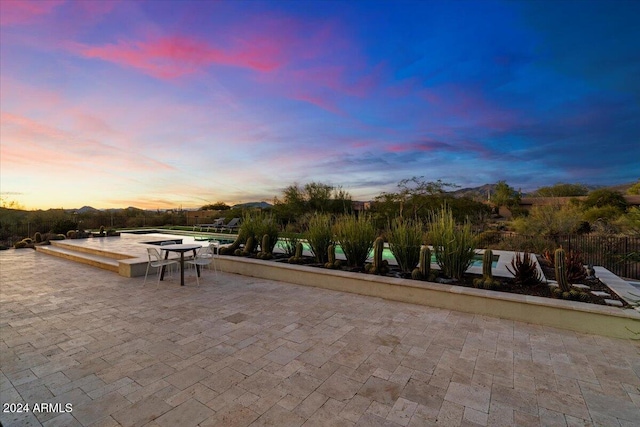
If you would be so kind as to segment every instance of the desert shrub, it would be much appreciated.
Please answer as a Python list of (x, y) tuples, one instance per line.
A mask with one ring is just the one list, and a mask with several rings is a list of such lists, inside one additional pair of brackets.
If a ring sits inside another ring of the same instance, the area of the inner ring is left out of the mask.
[(623, 195), (620, 192), (607, 189), (597, 189), (590, 192), (582, 203), (583, 209), (589, 209), (593, 207), (605, 207), (609, 206), (617, 208), (621, 213), (625, 211), (628, 206), (627, 202)]
[(540, 205), (532, 208), (528, 216), (514, 219), (510, 224), (516, 232), (525, 235), (533, 235), (552, 236), (564, 234), (571, 234), (576, 232), (582, 224), (582, 213), (578, 207), (573, 205)]
[(624, 213), (618, 207), (612, 206), (601, 206), (603, 207), (594, 206), (584, 211), (583, 216), (584, 220), (590, 223), (594, 223), (598, 221), (602, 221), (609, 222), (614, 220), (620, 217)]
[(376, 231), (369, 217), (365, 215), (361, 215), (357, 217), (353, 215), (344, 215), (338, 218), (334, 226), (334, 230), (337, 241), (339, 242), (347, 260), (348, 265), (354, 267), (363, 267), (373, 247), (373, 243), (376, 237)]
[(463, 225), (459, 226), (455, 223), (451, 210), (447, 206), (443, 206), (439, 211), (433, 211), (429, 218), (429, 237), (435, 253), (436, 261), (440, 267), (443, 274), (454, 279), (460, 279), (472, 263), (475, 252), (476, 238), (472, 231), (470, 222), (466, 221)]
[(310, 247), (310, 249), (316, 258), (316, 261), (323, 264), (327, 262), (328, 252), (328, 247), (334, 243), (332, 228), (332, 223), (331, 216), (327, 214), (313, 214), (308, 221), (308, 228), (305, 234)]
[(51, 232), (58, 234), (65, 234), (70, 230), (76, 230), (77, 226), (77, 223), (71, 220), (64, 219), (56, 222), (53, 226), (51, 230)]
[(418, 264), (420, 257), (420, 251), (423, 241), (423, 225), (421, 221), (416, 221), (404, 219), (399, 217), (392, 221), (386, 234), (390, 249), (396, 260), (400, 268), (404, 272), (411, 272)]
[(633, 207), (629, 209), (625, 215), (621, 216), (615, 221), (615, 225), (626, 235), (633, 236), (640, 236), (640, 207)]
[(477, 237), (477, 244), (478, 248), (488, 248), (488, 247), (500, 244), (502, 237), (501, 231), (493, 230), (487, 230), (480, 233)]
[(518, 252), (513, 258), (510, 264), (511, 268), (507, 266), (508, 271), (514, 276), (515, 282), (522, 285), (533, 286), (540, 284), (542, 280), (540, 273), (538, 270), (531, 254), (527, 252), (522, 253)]

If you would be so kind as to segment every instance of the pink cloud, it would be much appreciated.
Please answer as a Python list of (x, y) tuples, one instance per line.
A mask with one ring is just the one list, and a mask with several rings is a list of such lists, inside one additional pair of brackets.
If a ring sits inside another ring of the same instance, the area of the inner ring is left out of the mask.
[(22, 0), (2, 0), (0, 3), (0, 23), (3, 25), (15, 25), (31, 23), (42, 17), (52, 13), (55, 8), (63, 4), (67, 0), (40, 0), (36, 1)]
[(14, 168), (18, 168), (22, 165), (33, 165), (34, 161), (38, 163), (40, 168), (44, 165), (57, 168), (78, 167), (85, 165), (90, 169), (95, 162), (104, 162), (105, 167), (120, 170), (128, 170), (132, 168), (156, 171), (161, 170), (176, 170), (173, 166), (156, 160), (144, 155), (137, 154), (134, 161), (129, 151), (52, 126), (21, 115), (3, 112), (0, 116), (3, 143), (1, 149), (3, 163), (8, 162)]
[(292, 98), (298, 100), (312, 104), (320, 108), (340, 116), (344, 116), (347, 114), (335, 105), (335, 103), (331, 101), (327, 98), (322, 96), (316, 96), (306, 93), (299, 92), (292, 95)]
[(108, 44), (101, 46), (93, 46), (76, 43), (67, 44), (71, 50), (87, 58), (96, 58), (115, 63), (122, 66), (134, 68), (154, 77), (162, 79), (173, 79), (200, 72), (209, 66), (218, 65), (238, 67), (260, 72), (268, 72), (273, 71), (283, 66), (282, 48), (277, 40), (266, 38), (237, 39), (232, 46), (222, 49), (207, 41), (188, 35), (176, 35), (157, 37), (146, 40), (122, 40), (114, 44)]
[(403, 144), (393, 144), (386, 147), (386, 151), (396, 153), (415, 151), (425, 152), (436, 151), (456, 151), (454, 146), (450, 144), (439, 141), (431, 140), (425, 140), (425, 141)]

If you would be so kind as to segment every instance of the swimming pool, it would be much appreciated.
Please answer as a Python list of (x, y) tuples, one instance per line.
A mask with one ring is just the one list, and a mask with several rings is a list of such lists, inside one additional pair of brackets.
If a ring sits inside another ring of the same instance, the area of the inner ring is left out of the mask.
[[(389, 248), (385, 247), (383, 251), (383, 260), (387, 260), (391, 264), (397, 264), (396, 260), (393, 254)], [(471, 267), (482, 267), (483, 263), (483, 254), (476, 254), (472, 262)], [(345, 259), (344, 253), (341, 247), (338, 244), (336, 247), (336, 257), (339, 258)], [(492, 268), (495, 268), (497, 265), (499, 257), (498, 255), (493, 255), (492, 264)], [(284, 252), (284, 243), (281, 238), (276, 245), (277, 248)], [(303, 250), (311, 253), (310, 245), (306, 242), (302, 242), (303, 244)], [(432, 252), (431, 259), (431, 263), (437, 263), (435, 254)], [(373, 249), (369, 255), (369, 259), (373, 259)]]
[[(235, 236), (225, 235), (204, 235), (200, 233), (193, 233), (187, 232), (181, 233), (177, 233), (173, 230), (166, 230), (168, 231), (153, 229), (155, 230), (147, 230), (123, 231), (123, 233), (140, 234), (150, 234), (150, 240), (143, 243), (160, 245), (162, 241), (175, 240), (180, 240), (184, 243), (204, 243), (210, 241), (218, 242), (222, 245), (229, 244), (234, 241)], [(388, 261), (391, 265), (396, 265), (397, 263), (390, 249), (386, 246), (383, 251), (383, 259)], [(483, 263), (483, 254), (476, 254), (470, 267), (482, 267)], [(285, 252), (284, 248), (285, 243), (283, 239), (279, 239), (274, 250), (277, 252)], [(339, 259), (345, 259), (344, 253), (339, 245), (336, 245), (336, 257)], [(310, 246), (306, 241), (302, 241), (303, 245), (303, 251), (310, 255), (312, 254)], [(496, 268), (500, 256), (493, 254), (492, 268)], [(435, 255), (432, 251), (431, 264), (437, 264)], [(373, 249), (369, 255), (370, 261), (373, 257)]]

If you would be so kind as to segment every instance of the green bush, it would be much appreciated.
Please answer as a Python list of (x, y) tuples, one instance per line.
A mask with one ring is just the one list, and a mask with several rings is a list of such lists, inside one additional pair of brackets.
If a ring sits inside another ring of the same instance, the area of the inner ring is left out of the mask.
[(502, 237), (501, 232), (496, 230), (487, 230), (480, 233), (477, 237), (477, 242), (478, 248), (486, 248), (500, 244)]
[(516, 232), (525, 235), (533, 235), (552, 236), (564, 234), (571, 234), (576, 232), (582, 224), (582, 213), (578, 207), (573, 205), (541, 205), (539, 206), (534, 206), (527, 217), (520, 217), (515, 219), (510, 223)]
[(53, 226), (51, 230), (51, 232), (58, 234), (65, 234), (70, 230), (76, 230), (77, 226), (77, 223), (71, 220), (58, 220)]
[(466, 221), (463, 225), (459, 226), (455, 223), (451, 210), (448, 206), (444, 206), (438, 211), (432, 212), (429, 219), (430, 241), (434, 250), (437, 264), (439, 265), (443, 274), (454, 279), (460, 279), (471, 264), (475, 255), (476, 238), (472, 231), (470, 222)]
[(323, 264), (327, 262), (328, 252), (328, 247), (334, 243), (331, 217), (327, 214), (315, 214), (310, 217), (308, 224), (308, 229), (305, 234), (310, 247), (310, 249), (316, 258), (316, 261)]
[(625, 212), (614, 206), (606, 206), (600, 207), (594, 206), (584, 211), (583, 218), (590, 223), (594, 223), (598, 221), (602, 221), (609, 222), (615, 220), (621, 216)]
[(399, 217), (392, 221), (386, 234), (390, 249), (396, 260), (400, 268), (404, 272), (411, 272), (418, 264), (420, 257), (420, 251), (423, 241), (423, 223), (418, 220), (416, 221), (404, 219)]
[(354, 267), (363, 267), (373, 247), (373, 243), (376, 237), (376, 231), (369, 217), (363, 214), (359, 216), (349, 215), (344, 215), (338, 218), (334, 226), (334, 230), (336, 239), (340, 244), (349, 266)]

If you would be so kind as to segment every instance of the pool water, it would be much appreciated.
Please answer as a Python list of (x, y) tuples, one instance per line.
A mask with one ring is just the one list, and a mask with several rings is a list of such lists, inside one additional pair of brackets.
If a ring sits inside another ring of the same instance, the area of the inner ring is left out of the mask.
[[(232, 243), (234, 239), (227, 236), (211, 236), (191, 235), (186, 233), (182, 235), (176, 235), (174, 240), (181, 240), (185, 243), (203, 243), (206, 241), (217, 241), (222, 245)], [(169, 240), (174, 236), (166, 232), (160, 232), (156, 230), (150, 231), (144, 231), (132, 232), (132, 234), (154, 234), (161, 233), (161, 237), (156, 238), (155, 241), (149, 241), (144, 243), (160, 245), (162, 241)], [(389, 248), (385, 247), (383, 251), (383, 258), (392, 264), (396, 264), (395, 258)], [(472, 262), (471, 267), (482, 267), (483, 256), (480, 254), (476, 254)], [(284, 242), (281, 238), (277, 243), (275, 247), (283, 251), (285, 246)], [(344, 259), (344, 253), (339, 245), (336, 248), (336, 255)], [(493, 257), (492, 268), (496, 268), (499, 256), (495, 254)], [(303, 241), (303, 250), (311, 253), (310, 245)], [(435, 254), (432, 253), (431, 259), (431, 263), (436, 264)], [(369, 255), (370, 260), (373, 256), (373, 249)]]
[[(396, 264), (395, 258), (389, 248), (384, 248), (383, 253), (383, 259), (388, 261), (391, 263)], [(476, 254), (472, 262), (471, 267), (482, 267), (483, 263), (483, 254)], [(499, 257), (498, 255), (493, 255), (492, 268), (496, 268)], [(344, 256), (344, 253), (339, 244), (336, 248), (336, 255)], [(279, 240), (276, 247), (284, 251), (284, 242), (281, 240)], [(310, 246), (307, 242), (303, 242), (303, 249), (310, 252)], [(435, 255), (432, 252), (431, 261), (433, 264), (437, 263)], [(373, 258), (373, 250), (369, 253), (369, 258)]]

